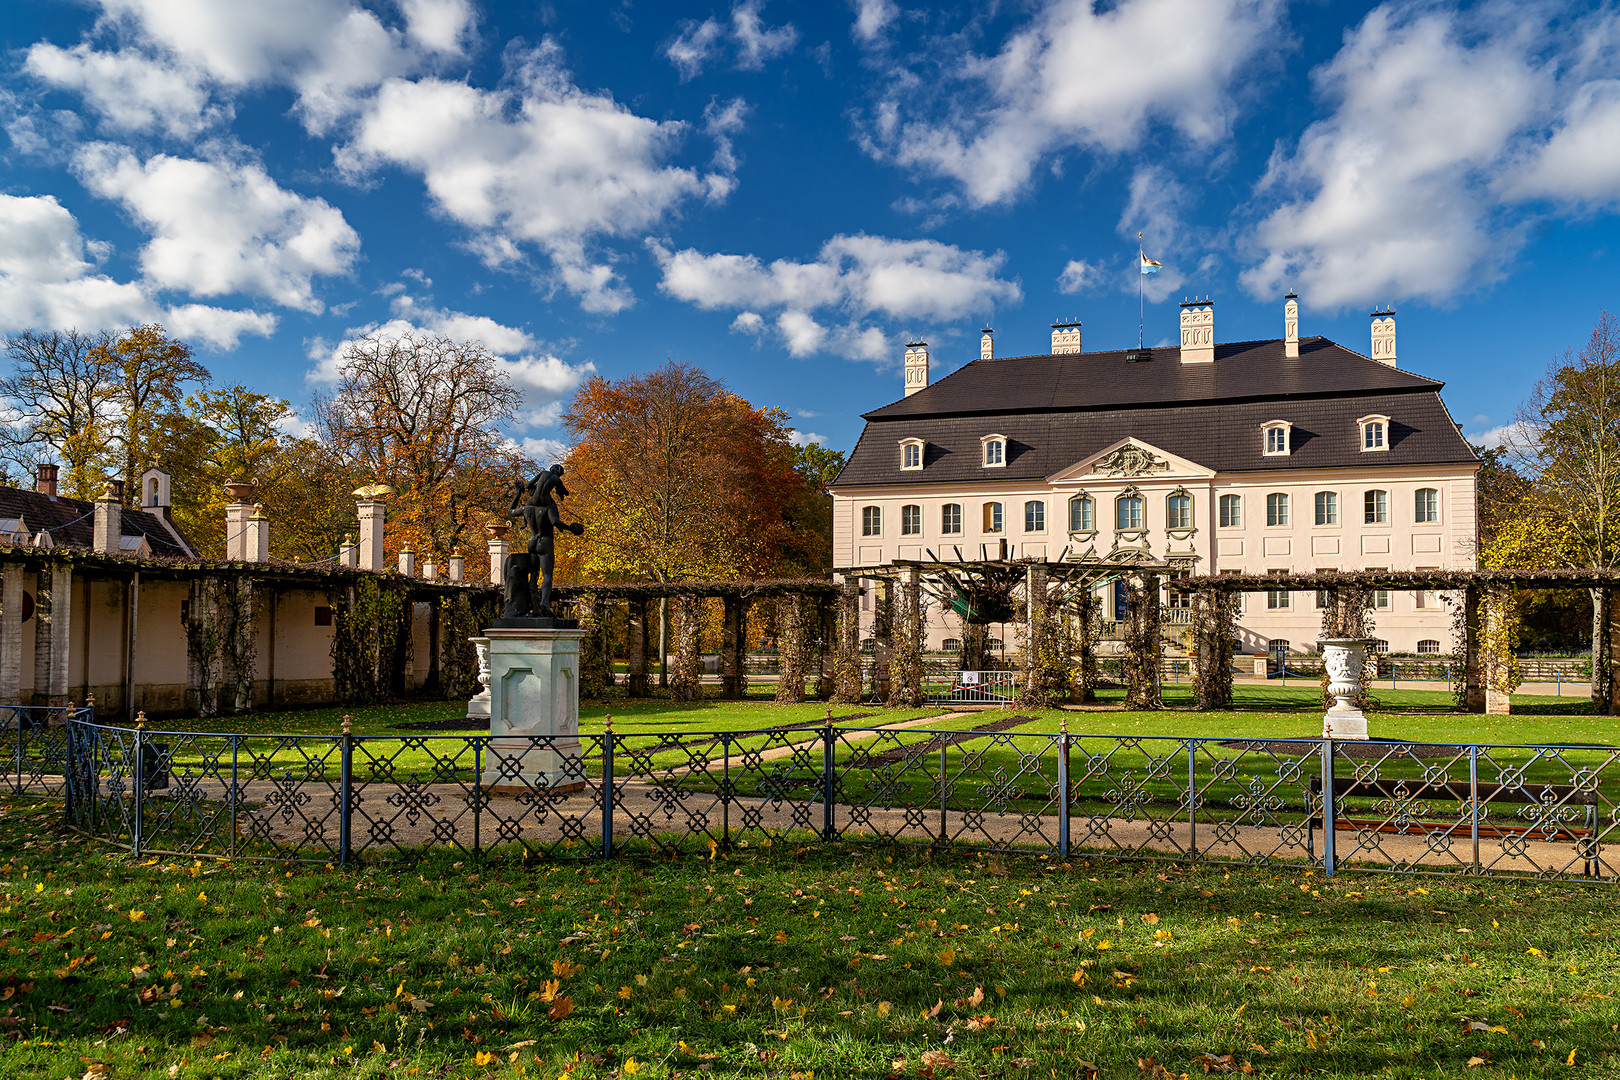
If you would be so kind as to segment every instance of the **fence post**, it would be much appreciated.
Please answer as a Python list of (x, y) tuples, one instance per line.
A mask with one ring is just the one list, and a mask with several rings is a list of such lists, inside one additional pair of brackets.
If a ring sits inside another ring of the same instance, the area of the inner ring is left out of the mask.
[(145, 723), (144, 711), (137, 716), (135, 735), (135, 756), (133, 778), (133, 810), (131, 828), (132, 855), (138, 859), (142, 854), (142, 821), (144, 810), (145, 736)]
[(612, 857), (613, 837), (614, 778), (615, 741), (612, 729), (612, 715), (606, 714), (602, 738), (603, 754), (602, 805), (602, 853), (604, 858)]
[(828, 707), (824, 720), (823, 731), (823, 758), (822, 797), (824, 806), (823, 839), (826, 843), (836, 840), (834, 805), (835, 778), (834, 769), (835, 747), (831, 711)]
[(1478, 745), (1470, 745), (1469, 752), (1470, 805), (1472, 858), (1475, 871), (1479, 871), (1480, 855), (1479, 845), (1480, 835), (1480, 817), (1478, 779)]
[(1196, 816), (1197, 795), (1196, 778), (1196, 751), (1197, 743), (1193, 740), (1187, 741), (1188, 762), (1188, 804), (1189, 826), (1189, 848), (1195, 858), (1198, 853), (1198, 846)]
[(1058, 756), (1057, 769), (1059, 793), (1059, 853), (1061, 860), (1069, 857), (1070, 841), (1069, 770), (1069, 736), (1066, 714), (1060, 718), (1060, 730), (1058, 738)]
[(1334, 758), (1334, 748), (1332, 739), (1324, 739), (1322, 745), (1322, 815), (1324, 831), (1323, 857), (1324, 863), (1324, 876), (1331, 878), (1335, 873), (1336, 852), (1335, 837)]
[(722, 734), (722, 768), (723, 772), (721, 793), (722, 809), (722, 846), (728, 850), (731, 844), (729, 824), (729, 812), (732, 794), (729, 774), (730, 734)]
[(940, 822), (938, 843), (941, 847), (946, 844), (948, 836), (948, 794), (947, 790), (948, 778), (948, 766), (947, 757), (949, 740), (941, 734), (939, 755), (939, 784), (940, 796), (939, 800)]
[(22, 795), (22, 783), (24, 754), (23, 743), (23, 727), (26, 717), (24, 707), (18, 706), (13, 709), (16, 728), (14, 790), (15, 794)]
[(238, 774), (238, 762), (240, 737), (234, 735), (230, 737), (231, 751), (231, 777), (229, 801), (231, 828), (231, 842), (228, 854), (234, 856), (239, 835), (238, 816), (239, 787)]
[(482, 764), (483, 753), (486, 743), (482, 737), (475, 737), (474, 746), (474, 769), (472, 799), (473, 819), (473, 849), (475, 856), (481, 853), (481, 813), (484, 802), (483, 763)]
[(341, 802), (339, 818), (339, 865), (347, 865), (350, 857), (351, 837), (352, 750), (352, 718), (346, 714), (342, 720), (340, 742), (340, 798)]
[(74, 745), (74, 714), (69, 712), (64, 734), (64, 771), (63, 802), (65, 823), (72, 824), (74, 816), (74, 791), (75, 779), (74, 766), (75, 762)]

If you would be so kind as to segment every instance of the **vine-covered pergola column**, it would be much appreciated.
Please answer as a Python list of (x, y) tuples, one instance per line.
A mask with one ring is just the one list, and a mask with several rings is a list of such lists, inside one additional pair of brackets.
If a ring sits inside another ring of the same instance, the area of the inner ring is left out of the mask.
[(649, 689), (647, 672), (648, 654), (647, 600), (641, 597), (632, 597), (629, 602), (627, 645), (628, 696), (634, 698), (647, 697)]
[(1096, 689), (1098, 678), (1098, 665), (1097, 648), (1101, 635), (1100, 602), (1092, 588), (1084, 588), (1075, 592), (1071, 600), (1074, 610), (1077, 630), (1076, 641), (1078, 660), (1076, 672), (1076, 695), (1078, 702), (1087, 703), (1096, 701)]
[(779, 675), (775, 702), (779, 704), (801, 703), (805, 698), (804, 687), (807, 670), (807, 637), (804, 624), (804, 597), (797, 593), (788, 593), (777, 599)]
[(892, 707), (915, 707), (922, 704), (922, 637), (920, 571), (913, 567), (903, 569), (898, 599), (893, 614), (893, 648), (890, 663), (890, 690), (888, 704)]
[(1594, 606), (1590, 696), (1596, 713), (1605, 714), (1613, 712), (1613, 703), (1616, 699), (1614, 656), (1615, 643), (1614, 636), (1615, 617), (1613, 592), (1607, 588), (1591, 588), (1589, 592)]
[(1510, 713), (1510, 696), (1518, 681), (1515, 651), (1518, 637), (1517, 615), (1512, 586), (1506, 583), (1493, 582), (1486, 587), (1483, 608), (1481, 646), (1484, 674), (1485, 712), (1489, 715), (1506, 715)]
[(574, 613), (584, 634), (580, 643), (581, 652), (579, 663), (580, 696), (585, 699), (601, 698), (607, 686), (609, 667), (605, 640), (605, 624), (601, 603), (593, 593), (587, 591), (581, 594), (575, 604)]
[(836, 681), (835, 658), (835, 626), (833, 602), (824, 595), (816, 598), (812, 605), (816, 635), (819, 645), (817, 657), (817, 682), (816, 695), (819, 700), (828, 701), (834, 696)]
[(746, 673), (745, 662), (746, 646), (747, 600), (739, 595), (728, 594), (722, 597), (722, 631), (721, 656), (722, 697), (728, 700), (740, 700), (746, 691)]
[(212, 717), (218, 714), (216, 684), (219, 661), (218, 619), (215, 604), (218, 583), (212, 575), (200, 575), (190, 580), (185, 626), (187, 641), (187, 676), (186, 697), (188, 706), (194, 708), (200, 717)]
[(1485, 676), (1481, 650), (1483, 630), (1482, 623), (1482, 589), (1477, 586), (1469, 586), (1464, 589), (1463, 631), (1464, 703), (1465, 710), (1472, 713), (1482, 713), (1486, 710)]
[(702, 616), (702, 601), (697, 595), (681, 594), (674, 599), (673, 611), (675, 627), (674, 669), (669, 683), (676, 701), (693, 701), (699, 696), (701, 672), (700, 635)]
[(859, 649), (859, 605), (860, 585), (858, 579), (846, 577), (842, 582), (836, 601), (835, 617), (836, 621), (835, 639), (834, 676), (835, 683), (833, 701), (842, 704), (855, 704), (861, 700), (862, 665)]
[(1210, 588), (1199, 588), (1194, 595), (1192, 636), (1196, 662), (1195, 674), (1197, 703), (1200, 709), (1230, 709), (1233, 702), (1232, 653), (1234, 640), (1233, 597), (1226, 592)]
[(1161, 628), (1159, 590), (1159, 575), (1149, 572), (1135, 572), (1125, 578), (1129, 610), (1124, 631), (1125, 645), (1126, 691), (1125, 708), (1130, 709), (1162, 709)]
[(1620, 604), (1613, 590), (1607, 590), (1608, 598), (1605, 608), (1608, 615), (1608, 625), (1609, 691), (1608, 710), (1610, 714), (1620, 714)]
[(1022, 631), (1023, 645), (1021, 660), (1021, 675), (1015, 698), (1018, 704), (1037, 707), (1046, 705), (1041, 655), (1042, 651), (1042, 635), (1046, 628), (1047, 586), (1047, 572), (1045, 566), (1029, 565), (1025, 572), (1025, 594), (1026, 598)]

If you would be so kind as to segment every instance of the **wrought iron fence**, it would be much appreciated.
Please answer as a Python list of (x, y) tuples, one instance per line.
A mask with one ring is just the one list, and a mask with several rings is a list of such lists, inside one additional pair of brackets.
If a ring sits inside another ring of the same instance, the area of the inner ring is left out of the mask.
[(10, 787), (18, 794), (26, 788), (60, 784), (67, 758), (68, 727), (70, 719), (91, 720), (93, 715), (89, 708), (76, 709), (72, 706), (19, 706), (0, 707), (0, 723), (9, 738)]
[(1022, 730), (1042, 723), (971, 730), (823, 725), (734, 732), (597, 734), (565, 739), (442, 735), (293, 736), (146, 731), (102, 725), (81, 714), (66, 724), (58, 759), (42, 748), (14, 777), (14, 787), (62, 791), (69, 825), (140, 855), (167, 853), (335, 862), (400, 859), (445, 847), (473, 857), (497, 850), (544, 858), (603, 858), (627, 851), (657, 852), (816, 842), (906, 843), (1136, 860), (1290, 862), (1323, 870), (1620, 880), (1620, 748), (1139, 737)]

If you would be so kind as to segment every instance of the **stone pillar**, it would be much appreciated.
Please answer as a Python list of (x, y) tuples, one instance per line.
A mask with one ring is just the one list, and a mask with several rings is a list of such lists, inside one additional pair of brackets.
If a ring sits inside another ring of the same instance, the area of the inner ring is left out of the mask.
[(351, 535), (346, 534), (344, 540), (339, 549), (338, 565), (343, 568), (357, 568), (359, 564), (357, 546), (354, 542)]
[(35, 608), (35, 656), (34, 705), (63, 704), (67, 701), (73, 571), (68, 564), (44, 564), (36, 573)]
[(858, 578), (846, 578), (841, 582), (835, 610), (834, 655), (835, 680), (834, 701), (841, 704), (857, 704), (862, 698), (862, 662), (859, 647), (859, 604), (860, 586)]
[(826, 596), (820, 596), (814, 601), (813, 608), (818, 641), (817, 698), (824, 701), (832, 700), (836, 685), (835, 654), (835, 628), (832, 603)]
[[(97, 553), (117, 555), (122, 552), (122, 510), (121, 493), (115, 490), (115, 482), (109, 482), (102, 495), (94, 501), (93, 548)], [(121, 483), (116, 483), (117, 488), (122, 488)]]
[(903, 569), (898, 601), (893, 609), (893, 648), (890, 660), (890, 689), (888, 702), (891, 707), (917, 707), (923, 703), (921, 646), (922, 642), (920, 572), (914, 566)]
[(896, 593), (893, 580), (888, 577), (877, 579), (873, 626), (873, 693), (879, 700), (888, 701), (891, 695), (892, 661), (894, 627), (896, 612)]
[(648, 649), (647, 616), (647, 604), (645, 598), (633, 598), (629, 602), (627, 641), (628, 645), (627, 669), (628, 677), (627, 696), (634, 698), (647, 698), (649, 689), (647, 673)]
[(1076, 620), (1077, 670), (1077, 700), (1086, 704), (1096, 700), (1096, 688), (1098, 675), (1097, 648), (1101, 632), (1099, 599), (1091, 589), (1085, 588), (1072, 594)]
[(22, 704), (20, 690), (23, 623), (21, 619), (24, 593), (23, 570), (20, 565), (10, 564), (0, 567), (0, 705)]
[(357, 503), (357, 512), (359, 523), (359, 568), (379, 572), (385, 570), (385, 504), (379, 500), (367, 499)]
[(1608, 631), (1610, 676), (1609, 685), (1610, 694), (1609, 703), (1609, 711), (1611, 715), (1620, 714), (1620, 603), (1616, 603), (1616, 598), (1611, 591), (1606, 607), (1609, 617), (1609, 627)]
[(701, 598), (690, 595), (679, 595), (673, 601), (675, 642), (674, 647), (674, 665), (670, 684), (676, 700), (687, 701), (698, 699), (701, 691), (701, 669), (700, 632), (702, 613)]
[(454, 583), (462, 583), (465, 578), (465, 565), (463, 557), (458, 550), (449, 557), (447, 572), (448, 580)]
[(1483, 606), (1482, 639), (1485, 711), (1489, 715), (1508, 715), (1510, 711), (1510, 697), (1515, 681), (1511, 668), (1513, 628), (1510, 624), (1513, 619), (1511, 589), (1508, 585), (1493, 583), (1487, 587)]
[(1045, 566), (1033, 565), (1026, 567), (1025, 593), (1026, 601), (1024, 612), (1022, 670), (1017, 696), (1020, 704), (1043, 706), (1046, 702), (1041, 654), (1042, 642), (1041, 637), (1045, 622), (1047, 595), (1047, 572)]
[(1465, 681), (1465, 709), (1471, 713), (1482, 713), (1486, 711), (1485, 678), (1481, 649), (1483, 627), (1481, 614), (1483, 590), (1478, 586), (1467, 586), (1464, 590), (1464, 651), (1463, 662), (1464, 670), (1461, 676)]
[(722, 698), (729, 700), (740, 700), (744, 696), (747, 682), (746, 665), (747, 602), (742, 596), (726, 595), (723, 599), (721, 658)]
[(486, 789), (518, 789), (577, 790), (585, 786), (586, 775), (578, 737), (580, 630), (493, 628), (488, 630), (490, 674), (490, 741), (480, 782)]
[(802, 594), (794, 593), (780, 596), (777, 601), (777, 616), (779, 675), (775, 700), (777, 704), (799, 703), (804, 700), (804, 684), (807, 667)]
[(1612, 591), (1606, 588), (1594, 588), (1589, 590), (1593, 605), (1592, 665), (1590, 685), (1590, 699), (1597, 714), (1607, 714), (1612, 711), (1611, 704), (1615, 697), (1615, 670), (1612, 659), (1614, 646), (1613, 635), (1614, 616)]
[(437, 580), (437, 564), (431, 555), (422, 563), (422, 577), (424, 580), (431, 581)]
[(225, 483), (225, 490), (232, 500), (226, 507), (226, 537), (225, 554), (227, 560), (239, 561), (246, 560), (248, 521), (254, 510), (252, 501), (257, 489), (255, 484), (235, 480)]
[(489, 564), (489, 583), (498, 589), (504, 587), (504, 573), (506, 560), (510, 552), (510, 542), (505, 538), (510, 528), (509, 524), (497, 522), (487, 525)]
[(398, 570), (401, 575), (407, 577), (414, 577), (416, 572), (416, 554), (407, 546), (400, 551), (398, 557)]
[(582, 632), (580, 666), (580, 692), (583, 699), (599, 699), (604, 695), (607, 687), (612, 684), (611, 660), (607, 646), (607, 630), (602, 601), (591, 591), (580, 591), (574, 606), (574, 615)]
[(258, 563), (268, 563), (270, 559), (270, 550), (269, 521), (261, 504), (255, 504), (250, 515), (245, 522), (245, 529), (242, 558), (246, 561)]
[(1152, 573), (1133, 573), (1125, 579), (1129, 608), (1125, 630), (1126, 698), (1124, 704), (1127, 709), (1162, 709), (1161, 633), (1160, 620), (1159, 577)]

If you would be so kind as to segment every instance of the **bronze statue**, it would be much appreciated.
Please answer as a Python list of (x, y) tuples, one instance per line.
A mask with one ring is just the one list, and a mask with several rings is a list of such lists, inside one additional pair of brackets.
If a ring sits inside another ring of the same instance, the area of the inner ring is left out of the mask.
[(550, 602), (553, 585), (555, 529), (560, 528), (578, 536), (584, 533), (584, 524), (563, 522), (556, 499), (570, 494), (563, 482), (563, 465), (555, 464), (529, 481), (515, 480), (515, 492), (507, 515), (523, 519), (530, 533), (527, 553), (516, 553), (508, 557), (505, 570), (506, 584), (504, 617), (509, 618), (534, 617), (555, 618)]

